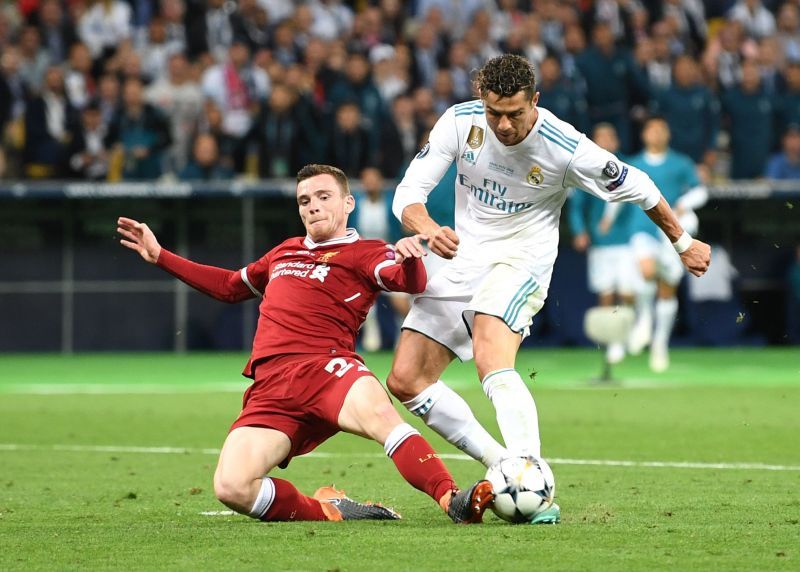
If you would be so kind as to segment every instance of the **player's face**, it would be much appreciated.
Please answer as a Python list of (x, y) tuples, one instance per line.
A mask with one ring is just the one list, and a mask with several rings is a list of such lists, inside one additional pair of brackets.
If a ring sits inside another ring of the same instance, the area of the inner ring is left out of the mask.
[(343, 196), (342, 192), (335, 178), (328, 174), (322, 174), (307, 179), (299, 183), (297, 189), (297, 198), (300, 216), (310, 238), (315, 242), (319, 242), (345, 236), (348, 215), (352, 212), (355, 203), (352, 195)]
[(499, 141), (507, 146), (517, 145), (528, 135), (536, 120), (537, 116), (536, 104), (540, 93), (535, 93), (533, 99), (529, 99), (525, 91), (520, 91), (509, 97), (502, 97), (490, 91), (483, 99), (487, 123)]

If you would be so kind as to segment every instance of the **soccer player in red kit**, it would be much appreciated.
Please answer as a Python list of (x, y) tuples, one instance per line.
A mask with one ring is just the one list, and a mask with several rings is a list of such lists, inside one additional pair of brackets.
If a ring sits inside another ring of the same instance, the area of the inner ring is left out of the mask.
[(251, 356), (243, 373), (254, 381), (244, 394), (242, 410), (224, 442), (214, 478), (216, 498), (236, 511), (264, 521), (370, 519), (396, 519), (400, 516), (383, 506), (356, 502), (331, 487), (322, 487), (311, 497), (305, 496), (286, 480), (265, 476), (277, 466), (285, 467), (293, 457), (307, 453), (340, 430), (379, 441), (408, 483), (432, 497), (456, 523), (480, 522), (494, 495), (488, 481), (479, 481), (468, 490), (459, 491), (449, 471), (424, 438), (398, 415), (386, 391), (355, 352), (356, 334), (380, 290), (420, 293), (428, 280), (421, 260), (423, 235), (403, 238), (393, 247), (380, 240), (364, 240), (345, 224), (355, 204), (344, 172), (328, 165), (307, 165), (297, 175), (297, 202), (307, 236), (288, 239), (258, 260), (237, 271), (198, 264), (162, 248), (147, 225), (128, 218), (117, 219), (122, 244), (201, 292), (230, 303), (261, 297), (259, 319)]

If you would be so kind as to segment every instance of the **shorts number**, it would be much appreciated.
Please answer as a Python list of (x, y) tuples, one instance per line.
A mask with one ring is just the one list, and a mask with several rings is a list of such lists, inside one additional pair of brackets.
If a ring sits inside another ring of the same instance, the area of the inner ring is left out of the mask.
[(334, 373), (337, 377), (341, 378), (351, 369), (356, 365), (358, 365), (357, 371), (368, 371), (368, 369), (365, 365), (352, 361), (348, 363), (344, 358), (334, 358), (328, 362), (324, 368), (329, 373)]

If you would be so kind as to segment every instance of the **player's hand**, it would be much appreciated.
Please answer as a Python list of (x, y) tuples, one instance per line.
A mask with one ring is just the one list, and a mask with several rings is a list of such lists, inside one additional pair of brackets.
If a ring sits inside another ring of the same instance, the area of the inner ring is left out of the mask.
[(428, 233), (428, 244), (432, 252), (445, 259), (451, 259), (456, 256), (459, 239), (454, 230), (446, 226), (442, 226), (435, 230)]
[(604, 217), (599, 221), (598, 226), (598, 235), (605, 236), (609, 232), (613, 224), (613, 219)]
[(587, 249), (591, 242), (588, 233), (583, 232), (577, 235), (573, 239), (573, 246), (577, 252), (583, 252)]
[(152, 263), (156, 263), (161, 251), (161, 247), (154, 234), (146, 224), (121, 216), (118, 220), (117, 232), (124, 237), (120, 241), (121, 244), (139, 253), (145, 261)]
[(411, 258), (420, 258), (428, 255), (421, 242), (428, 240), (428, 236), (423, 234), (418, 234), (413, 236), (404, 238), (398, 241), (395, 245), (396, 259), (397, 263), (401, 263), (405, 260)]
[(703, 275), (708, 270), (711, 259), (711, 249), (709, 245), (699, 240), (695, 239), (687, 250), (680, 254), (681, 261), (691, 274), (698, 277)]

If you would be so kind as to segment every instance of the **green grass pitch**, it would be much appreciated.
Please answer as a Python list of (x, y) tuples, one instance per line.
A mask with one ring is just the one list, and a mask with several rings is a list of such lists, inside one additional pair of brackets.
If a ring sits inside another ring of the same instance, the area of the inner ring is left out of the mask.
[[(535, 350), (522, 352), (517, 367), (528, 380), (538, 404), (545, 456), (552, 460), (563, 518), (560, 526), (510, 526), (488, 513), (483, 526), (453, 526), (429, 498), (405, 485), (377, 443), (339, 434), (319, 448), (319, 454), (296, 459), (286, 471), (276, 471), (309, 494), (320, 485), (334, 483), (354, 498), (379, 500), (402, 512), (403, 521), (387, 523), (259, 523), (238, 515), (202, 514), (226, 510), (214, 499), (211, 481), (218, 449), (238, 411), (245, 380), (237, 375), (247, 357), (241, 354), (23, 355), (0, 355), (0, 570), (168, 569), (349, 570), (798, 570), (800, 563), (800, 355), (797, 349), (674, 350), (673, 366), (667, 374), (650, 374), (644, 357), (631, 358), (614, 370), (621, 382), (600, 386), (587, 381), (600, 370), (598, 350)], [(443, 377), (468, 399), (480, 420), (497, 435), (492, 407), (482, 393), (471, 364), (454, 364)], [(465, 485), (481, 477), (484, 470), (408, 416), (442, 454), (458, 481)], [(390, 354), (367, 355), (367, 362), (382, 380), (390, 366)]]

